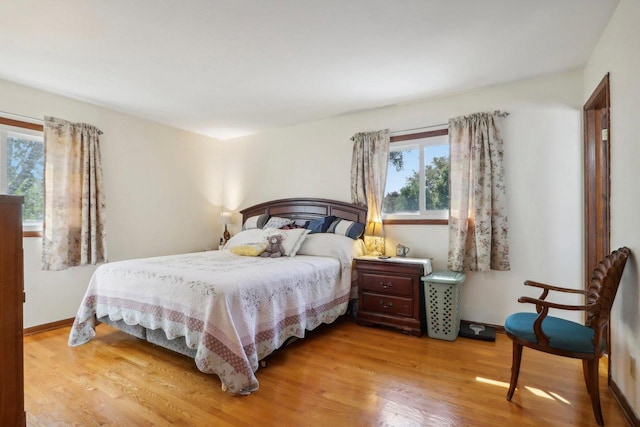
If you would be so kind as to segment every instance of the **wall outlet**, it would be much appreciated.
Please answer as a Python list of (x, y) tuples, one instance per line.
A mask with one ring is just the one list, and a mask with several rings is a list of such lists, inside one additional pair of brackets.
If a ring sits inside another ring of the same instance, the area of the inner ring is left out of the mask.
[(629, 372), (631, 377), (635, 379), (636, 375), (636, 358), (630, 355), (629, 362)]

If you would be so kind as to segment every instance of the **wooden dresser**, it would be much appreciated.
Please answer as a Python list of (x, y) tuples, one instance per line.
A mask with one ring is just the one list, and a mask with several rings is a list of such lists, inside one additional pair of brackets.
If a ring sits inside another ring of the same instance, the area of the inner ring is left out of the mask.
[(27, 423), (24, 408), (23, 341), (23, 304), (24, 300), (23, 281), (22, 214), (23, 197), (0, 195), (0, 348), (0, 426), (23, 426)]
[(355, 268), (358, 279), (358, 302), (357, 323), (363, 325), (382, 325), (397, 328), (404, 332), (412, 335), (419, 336), (426, 331), (426, 324), (424, 287), (420, 278), (430, 271), (425, 271), (425, 265), (431, 266), (429, 260), (412, 258), (394, 258), (383, 260), (372, 257), (363, 257), (355, 259)]

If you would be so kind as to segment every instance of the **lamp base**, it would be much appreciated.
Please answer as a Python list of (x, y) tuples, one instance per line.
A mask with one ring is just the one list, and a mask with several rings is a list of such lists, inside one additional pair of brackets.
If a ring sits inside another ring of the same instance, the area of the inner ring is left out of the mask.
[(368, 255), (377, 256), (385, 255), (385, 237), (364, 236), (365, 247)]
[(227, 229), (227, 225), (225, 223), (225, 229), (223, 235), (224, 243), (226, 243), (230, 238), (231, 237), (230, 234)]

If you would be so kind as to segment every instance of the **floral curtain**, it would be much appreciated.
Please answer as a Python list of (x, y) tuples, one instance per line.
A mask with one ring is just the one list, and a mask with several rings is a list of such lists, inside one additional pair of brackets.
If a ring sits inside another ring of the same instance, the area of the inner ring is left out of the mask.
[(105, 218), (106, 208), (103, 186), (99, 139), (102, 132), (95, 127), (87, 124), (76, 124), (56, 118), (46, 117), (44, 128), (45, 154), (45, 195), (42, 264), (44, 270), (62, 270), (73, 266), (95, 264), (107, 261)]
[[(389, 155), (389, 129), (372, 132), (361, 132), (356, 134), (351, 138), (354, 142), (352, 159), (351, 180), (351, 189), (352, 203), (368, 207), (365, 235), (380, 237), (384, 235), (382, 229), (382, 204), (385, 186)], [(365, 238), (365, 242), (368, 246), (376, 244), (372, 241), (368, 242)], [(371, 248), (367, 249), (372, 252)]]
[(506, 194), (503, 163), (503, 142), (501, 132), (501, 123), (506, 114), (498, 111), (492, 113), (481, 113), (453, 118), (449, 122), (450, 160), (450, 205), (448, 269), (455, 271), (465, 271), (510, 270)]

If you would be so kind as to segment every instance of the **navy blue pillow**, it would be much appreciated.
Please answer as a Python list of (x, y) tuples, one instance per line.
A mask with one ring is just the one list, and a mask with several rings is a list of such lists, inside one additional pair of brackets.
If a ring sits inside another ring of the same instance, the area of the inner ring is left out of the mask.
[(325, 216), (327, 217), (320, 218), (313, 220), (308, 221), (305, 226), (305, 228), (310, 230), (309, 234), (322, 233), (326, 232), (329, 227), (336, 218), (335, 216)]

